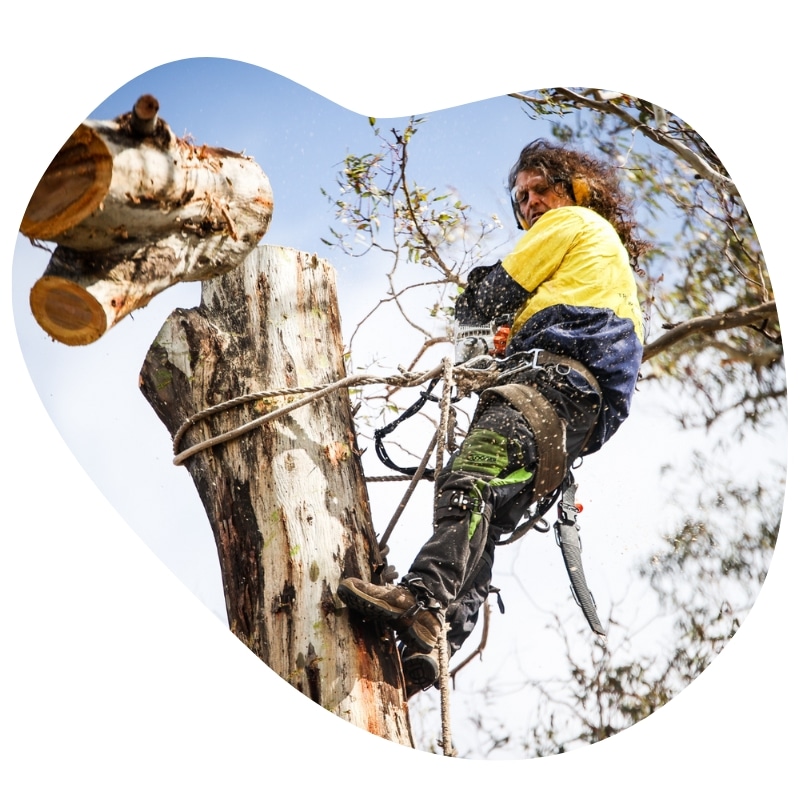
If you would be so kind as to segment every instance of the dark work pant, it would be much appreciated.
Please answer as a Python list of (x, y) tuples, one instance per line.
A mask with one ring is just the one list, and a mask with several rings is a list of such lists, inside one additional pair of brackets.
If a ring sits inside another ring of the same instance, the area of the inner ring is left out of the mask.
[[(490, 591), (495, 545), (501, 537), (513, 531), (528, 508), (541, 498), (535, 496), (533, 487), (537, 461), (537, 450), (534, 435), (523, 415), (504, 400), (496, 397), (491, 402), (479, 405), (461, 447), (441, 472), (437, 481), (433, 534), (416, 556), (403, 582), (421, 582), (446, 612), (451, 653), (460, 647), (475, 627), (480, 610)], [(567, 425), (568, 460), (570, 464), (579, 454), (582, 444), (596, 417), (600, 399), (593, 391), (576, 391), (572, 385), (561, 391), (557, 375), (546, 387), (546, 395)]]

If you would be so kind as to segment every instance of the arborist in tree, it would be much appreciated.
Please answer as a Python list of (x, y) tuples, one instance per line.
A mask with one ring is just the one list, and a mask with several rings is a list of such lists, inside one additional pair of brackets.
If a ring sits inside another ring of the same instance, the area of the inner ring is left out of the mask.
[(409, 693), (433, 685), (438, 677), (437, 640), (446, 617), (450, 655), (460, 648), (476, 624), (481, 606), (489, 595), (495, 544), (515, 529), (531, 506), (560, 488), (576, 458), (598, 451), (628, 416), (642, 357), (643, 327), (634, 274), (639, 258), (650, 246), (637, 236), (630, 200), (621, 190), (615, 167), (582, 152), (537, 139), (524, 148), (509, 175), (508, 186), (518, 224), (524, 233), (510, 254), (492, 267), (475, 267), (456, 303), (455, 316), (460, 329), (490, 324), (502, 334), (504, 322), (511, 327), (504, 352), (495, 354), (498, 381), (481, 392), (472, 422), (462, 444), (437, 479), (433, 534), (398, 585), (376, 585), (353, 577), (343, 580), (337, 593), (348, 606), (368, 617), (385, 620), (401, 639), (404, 672)]

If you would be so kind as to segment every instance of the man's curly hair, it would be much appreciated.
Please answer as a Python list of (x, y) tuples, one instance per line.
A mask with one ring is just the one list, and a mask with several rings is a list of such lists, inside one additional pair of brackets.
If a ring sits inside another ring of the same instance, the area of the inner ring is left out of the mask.
[[(637, 268), (639, 258), (651, 249), (651, 243), (636, 236), (636, 224), (630, 199), (621, 189), (616, 169), (611, 165), (580, 151), (570, 149), (539, 138), (524, 147), (509, 174), (508, 187), (513, 197), (516, 180), (521, 171), (540, 170), (550, 186), (562, 184), (575, 203), (590, 208), (605, 218), (616, 230), (629, 254), (632, 267)], [(572, 181), (577, 178), (583, 180), (588, 188), (588, 196), (576, 199)]]

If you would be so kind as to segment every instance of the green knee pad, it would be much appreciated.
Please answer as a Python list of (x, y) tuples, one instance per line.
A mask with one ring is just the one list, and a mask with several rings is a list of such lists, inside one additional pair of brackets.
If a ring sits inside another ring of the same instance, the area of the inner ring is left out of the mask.
[(451, 468), (456, 471), (482, 475), (492, 478), (496, 477), (509, 467), (508, 439), (504, 436), (488, 429), (477, 428), (470, 431), (464, 440), (460, 451), (453, 460)]

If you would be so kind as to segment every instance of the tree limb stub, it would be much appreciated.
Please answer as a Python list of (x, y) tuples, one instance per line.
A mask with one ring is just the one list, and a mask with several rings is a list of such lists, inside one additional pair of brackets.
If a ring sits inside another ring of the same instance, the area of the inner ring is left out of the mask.
[(148, 94), (138, 99), (133, 111), (112, 121), (89, 120), (80, 125), (51, 162), (29, 202), (19, 230), (31, 239), (50, 241), (58, 245), (42, 278), (31, 289), (31, 309), (38, 323), (55, 339), (71, 346), (94, 342), (129, 312), (145, 305), (157, 294), (177, 282), (205, 280), (233, 269), (254, 249), (268, 229), (273, 210), (273, 196), (268, 178), (252, 159), (225, 149), (200, 146), (174, 136), (168, 125), (158, 117), (158, 101)]

